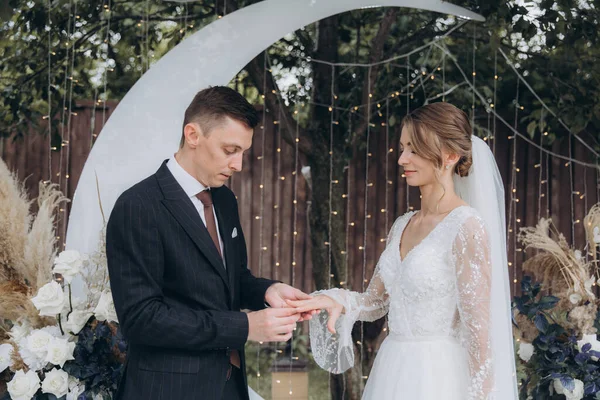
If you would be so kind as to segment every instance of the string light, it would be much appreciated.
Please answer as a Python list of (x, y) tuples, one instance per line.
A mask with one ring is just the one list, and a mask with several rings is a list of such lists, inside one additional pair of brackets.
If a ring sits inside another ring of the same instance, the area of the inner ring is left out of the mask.
[(47, 182), (50, 183), (52, 179), (52, 150), (54, 149), (51, 143), (52, 135), (52, 110), (51, 106), (52, 102), (52, 56), (54, 53), (52, 50), (52, 23), (51, 14), (52, 4), (51, 0), (47, 0), (48, 14), (48, 55), (47, 59), (48, 63), (48, 85), (47, 89), (48, 105), (48, 114), (42, 118), (48, 120), (48, 178)]
[[(386, 99), (386, 104), (385, 111), (386, 115), (385, 120), (386, 120), (385, 139), (385, 147), (390, 149), (385, 158), (385, 181), (388, 182), (389, 180), (389, 157), (394, 149), (390, 148), (389, 137), (389, 99)], [(389, 185), (385, 185), (385, 200), (384, 209), (380, 209), (382, 213), (386, 213), (389, 208)], [(387, 214), (385, 216), (385, 232), (387, 233), (389, 230), (389, 215)]]
[[(265, 95), (267, 91), (267, 51), (265, 51), (263, 58), (263, 79), (262, 98), (264, 99), (263, 104), (261, 130), (261, 152), (259, 157), (256, 158), (260, 161), (260, 167), (261, 171), (260, 176), (260, 185), (261, 189), (264, 187), (265, 179), (265, 148), (266, 134), (265, 130), (266, 120), (266, 113), (267, 105)], [(260, 216), (255, 217), (259, 222), (259, 249), (264, 249), (264, 234), (263, 230), (265, 191), (266, 190), (260, 190)], [(258, 276), (262, 276), (263, 256), (263, 251), (259, 251), (258, 258)], [(260, 356), (262, 344), (258, 344), (256, 358), (257, 356), (257, 376), (260, 377)], [(257, 389), (260, 389), (260, 378), (257, 381)], [(215, 11), (218, 9), (215, 6)]]
[[(585, 167), (583, 170), (584, 176), (583, 180), (584, 184), (584, 192), (579, 196), (580, 200), (584, 199), (585, 197), (584, 204), (584, 210), (588, 211), (588, 203), (586, 195), (587, 193), (587, 170)], [(588, 258), (589, 253), (587, 250), (585, 253), (585, 259), (587, 263), (589, 256)], [(583, 227), (584, 231), (584, 238), (585, 236), (585, 227)]]
[[(69, 68), (70, 64), (69, 56), (71, 48), (68, 44), (68, 42), (71, 38), (71, 26), (72, 6), (73, 8), (72, 0), (69, 1), (68, 15), (67, 28), (66, 33), (67, 37), (67, 41), (65, 45), (65, 57), (66, 63), (64, 72), (63, 91), (64, 94), (62, 99), (61, 116), (61, 131), (60, 135), (62, 140), (61, 147), (67, 146), (63, 139), (66, 137), (65, 128), (67, 125), (65, 122), (67, 107), (67, 100), (69, 91), (68, 84), (70, 79)], [(58, 184), (60, 189), (65, 193), (62, 187), (63, 159), (63, 154), (60, 154), (59, 161), (59, 173), (56, 175), (59, 177)]]
[[(348, 255), (349, 251), (350, 225), (351, 226), (355, 225), (350, 223), (351, 207), (351, 198), (348, 194), (346, 197), (346, 205), (345, 248), (343, 252), (344, 258), (344, 277), (347, 281), (349, 272), (349, 259)], [(347, 163), (349, 164), (345, 167), (347, 184), (346, 187), (346, 192), (349, 194), (352, 193), (352, 163)], [(350, 136), (352, 133), (352, 115), (350, 112), (348, 115), (348, 135)], [(346, 381), (345, 374), (342, 379), (345, 387)], [(346, 282), (340, 282), (340, 285), (343, 286)]]
[[(571, 245), (575, 247), (575, 226), (576, 222), (573, 222), (575, 218), (574, 203), (573, 193), (574, 191), (573, 170), (573, 166), (570, 162), (566, 164), (570, 165), (569, 166), (569, 178), (571, 194), (570, 197), (571, 221), (572, 221), (571, 228)], [(569, 141), (569, 159), (572, 159), (572, 144), (573, 140), (571, 131), (569, 133), (568, 139)]]
[[(370, 158), (369, 153), (371, 129), (371, 89), (372, 91), (371, 83), (372, 67), (369, 66), (367, 74), (367, 83), (369, 95), (367, 101), (367, 113), (366, 117), (367, 121), (367, 127), (365, 151), (366, 152), (365, 161), (365, 177), (364, 200), (364, 210), (365, 216), (363, 222), (363, 244), (359, 250), (363, 250), (362, 265), (362, 282), (361, 287), (363, 294), (365, 291), (367, 252), (366, 250), (367, 246), (368, 217), (367, 219), (368, 207), (368, 194), (370, 185), (368, 184), (369, 178), (369, 166)], [(360, 373), (362, 376), (363, 366), (363, 347), (362, 343), (364, 340), (364, 322), (361, 320), (360, 338)]]
[[(332, 209), (333, 193), (333, 147), (334, 125), (333, 123), (334, 119), (334, 113), (331, 111), (330, 116), (329, 148), (329, 196), (328, 203), (329, 207), (328, 226), (328, 240), (331, 240), (332, 236), (332, 215), (334, 215), (334, 210)], [(330, 93), (331, 97), (330, 101), (332, 106), (328, 109), (333, 112), (333, 106), (335, 106), (335, 66), (331, 66), (331, 78)], [(327, 253), (328, 261), (328, 271), (330, 278), (328, 281), (328, 289), (331, 288), (332, 252), (332, 246), (328, 246)]]
[(500, 47), (498, 50), (502, 55), (505, 58), (506, 62), (516, 74), (518, 78), (518, 80), (523, 82), (524, 84), (535, 97), (546, 111), (556, 118), (559, 123), (569, 132), (570, 136), (575, 138), (587, 148), (596, 158), (596, 159), (600, 157), (600, 155), (587, 143), (578, 135), (574, 135), (571, 129), (566, 125), (562, 119), (558, 117), (554, 111), (549, 107), (546, 104), (537, 93), (525, 79), (509, 59), (505, 53)]
[[(540, 146), (529, 138), (527, 134), (520, 133), (514, 126), (510, 124), (500, 115), (494, 110), (489, 110), (493, 112), (495, 117), (517, 136), (522, 140), (528, 143), (534, 147), (540, 149)], [(541, 148), (545, 153), (559, 159), (562, 159), (583, 166), (596, 169), (598, 164), (587, 163), (576, 159), (569, 159), (569, 157)], [(432, 45), (440, 48), (448, 55), (469, 86), (472, 84), (468, 81), (467, 77), (460, 65), (450, 51), (445, 47), (440, 46), (437, 42), (432, 42)], [(480, 92), (475, 89), (475, 93), (482, 102), (486, 99), (484, 97)], [(573, 136), (581, 141), (583, 140), (576, 135)], [(586, 148), (590, 146), (586, 144)], [(532, 93), (537, 96), (535, 92)], [(534, 89), (530, 89), (531, 92)], [(530, 88), (528, 84), (528, 88)]]
[[(517, 142), (515, 139), (512, 144), (512, 171), (510, 180), (511, 194), (511, 201), (509, 204), (509, 227), (512, 220), (512, 230), (509, 229), (507, 243), (512, 237), (513, 251), (513, 261), (516, 265), (513, 269), (513, 293), (516, 293), (517, 271), (516, 262), (517, 264), (517, 256), (516, 252), (517, 244), (517, 236), (513, 231), (517, 230), (516, 223), (521, 221), (517, 217), (517, 211), (515, 202), (517, 189), (516, 190), (517, 172), (516, 162), (517, 148)], [(515, 100), (514, 128), (516, 129), (518, 124), (519, 102), (519, 80), (517, 80)]]
[[(406, 77), (407, 81), (406, 92), (406, 115), (410, 114), (410, 99), (412, 96), (410, 93), (410, 84), (408, 81), (410, 78), (410, 57), (407, 57), (406, 64)], [(409, 186), (406, 180), (405, 181), (406, 203), (406, 209), (410, 211), (410, 195)], [(405, 174), (402, 174), (402, 178), (406, 178)]]
[[(145, 53), (142, 59), (142, 65), (141, 76), (145, 71), (149, 70), (150, 58), (150, 37), (149, 33), (150, 17), (150, 7), (149, 0), (146, 0), (145, 6), (145, 14), (144, 12), (145, 23), (143, 27), (144, 31), (144, 41), (141, 47), (145, 49)], [(140, 48), (140, 53), (142, 50)]]
[[(280, 231), (281, 212), (278, 206), (281, 202), (281, 181), (277, 180), (277, 185), (275, 192), (276, 203), (278, 203), (273, 207), (277, 210), (275, 214), (275, 234), (274, 234), (276, 238), (274, 246), (275, 252), (276, 266), (279, 266), (279, 261), (281, 254), (281, 248), (279, 235)], [(276, 133), (278, 150), (276, 154), (276, 175), (281, 175), (281, 138), (282, 134), (279, 126)], [(274, 274), (275, 280), (278, 280), (278, 268), (275, 268)], [(279, 104), (278, 113), (279, 113), (279, 117), (281, 120), (282, 109), (281, 104)], [(276, 341), (276, 347), (278, 344)]]
[(475, 125), (475, 92), (476, 84), (475, 86), (476, 69), (475, 65), (476, 61), (476, 24), (473, 23), (473, 35), (472, 58), (472, 99), (471, 120), (472, 134), (474, 133)]

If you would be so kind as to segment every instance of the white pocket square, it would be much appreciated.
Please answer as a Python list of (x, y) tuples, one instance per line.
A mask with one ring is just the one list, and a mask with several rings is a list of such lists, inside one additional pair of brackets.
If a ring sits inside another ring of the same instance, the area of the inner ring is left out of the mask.
[(237, 228), (234, 228), (233, 232), (232, 230), (232, 236), (230, 237), (234, 238), (238, 236)]

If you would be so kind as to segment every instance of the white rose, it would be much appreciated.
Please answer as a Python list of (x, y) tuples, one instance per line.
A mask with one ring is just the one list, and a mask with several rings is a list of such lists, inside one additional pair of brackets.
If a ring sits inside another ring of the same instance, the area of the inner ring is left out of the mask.
[(59, 283), (55, 281), (53, 281), (40, 288), (36, 296), (31, 300), (42, 316), (55, 316), (61, 313), (64, 306), (65, 298), (63, 289)]
[(48, 346), (53, 338), (51, 334), (46, 331), (42, 330), (35, 330), (26, 338), (27, 346), (28, 350), (36, 355), (41, 358), (45, 358), (48, 350)]
[(55, 368), (48, 372), (47, 372), (41, 386), (43, 393), (50, 393), (59, 398), (67, 394), (68, 390), (68, 381), (69, 375), (64, 371)]
[(7, 384), (7, 388), (12, 400), (30, 400), (38, 390), (40, 386), (40, 381), (38, 376), (35, 372), (31, 370), (26, 373), (22, 370), (18, 370), (12, 380)]
[(55, 264), (61, 263), (70, 264), (74, 264), (78, 263), (81, 264), (82, 258), (80, 253), (76, 250), (65, 250), (60, 253), (55, 259)]
[(32, 329), (31, 325), (26, 320), (14, 324), (9, 333), (10, 338), (17, 343), (22, 339), (28, 335)]
[(7, 368), (8, 368), (12, 366), (12, 359), (13, 347), (11, 344), (5, 343), (1, 345), (0, 346), (0, 373), (2, 372)]
[(528, 362), (534, 353), (534, 347), (532, 344), (524, 342), (520, 342), (520, 345), (518, 353), (519, 356), (523, 361)]
[(109, 321), (118, 322), (118, 321), (113, 301), (112, 295), (110, 291), (104, 291), (101, 295), (98, 304), (94, 310), (95, 315), (97, 320), (102, 321)]
[(85, 385), (81, 383), (80, 382), (79, 380), (71, 376), (69, 376), (69, 380), (68, 384), (69, 388), (67, 393), (66, 400), (77, 400), (80, 394), (84, 392), (85, 390)]
[(79, 251), (75, 250), (65, 250), (56, 257), (54, 261), (55, 264), (65, 264), (72, 265), (76, 267), (81, 267), (87, 259), (88, 257), (79, 253)]
[(88, 310), (73, 310), (69, 315), (64, 325), (63, 326), (66, 331), (71, 332), (76, 335), (81, 331), (86, 324), (89, 318), (93, 316), (92, 312)]
[(79, 297), (75, 296), (72, 296), (71, 302), (73, 309), (76, 309), (81, 310), (85, 308), (86, 306), (86, 305), (83, 299)]
[(73, 354), (75, 347), (75, 343), (70, 342), (66, 339), (58, 338), (52, 338), (48, 346), (48, 352), (45, 361), (61, 367), (61, 369), (66, 361), (74, 359)]
[(27, 338), (23, 338), (18, 345), (19, 354), (22, 359), (27, 366), (32, 370), (36, 371), (42, 369), (45, 365), (44, 358), (45, 360), (45, 354), (43, 358), (39, 357), (34, 353), (30, 352), (27, 348)]
[[(577, 343), (580, 352), (581, 352), (584, 345), (589, 343), (592, 347), (591, 346), (591, 350), (598, 351), (600, 352), (600, 343), (597, 339), (597, 338), (595, 334), (591, 334), (587, 335), (583, 334), (585, 335), (582, 335), (582, 340), (578, 340)], [(597, 361), (599, 361), (597, 357), (591, 356), (592, 360)]]
[(23, 338), (19, 343), (19, 352), (23, 360), (28, 367), (34, 371), (42, 369), (46, 364), (45, 360), (48, 354), (48, 346), (54, 337), (58, 337), (62, 336), (58, 327), (46, 327), (41, 329), (32, 331), (29, 335)]
[(554, 388), (558, 394), (564, 394), (566, 399), (567, 400), (581, 400), (584, 395), (584, 386), (583, 382), (577, 379), (574, 379), (574, 383), (575, 387), (574, 387), (573, 391), (568, 390), (564, 388), (560, 380), (561, 379), (554, 379)]
[(74, 250), (68, 250), (61, 252), (57, 258), (55, 258), (55, 265), (52, 271), (57, 274), (61, 274), (66, 282), (70, 283), (72, 281), (73, 277), (80, 273), (84, 260), (78, 251)]
[[(65, 315), (71, 312), (71, 310), (83, 310), (87, 308), (87, 304), (84, 304), (84, 300), (78, 297), (71, 295), (71, 299), (67, 298), (65, 300), (63, 309), (61, 313), (62, 315), (63, 320), (65, 320), (67, 316)], [(65, 292), (65, 295), (68, 296), (67, 292)]]
[(575, 305), (579, 303), (582, 299), (582, 298), (581, 294), (577, 293), (572, 293), (569, 297), (570, 302)]

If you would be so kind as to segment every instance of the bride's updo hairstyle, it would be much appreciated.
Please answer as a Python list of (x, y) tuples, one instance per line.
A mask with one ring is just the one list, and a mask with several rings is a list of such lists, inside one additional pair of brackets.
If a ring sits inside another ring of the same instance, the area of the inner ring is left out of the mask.
[(454, 172), (462, 177), (468, 176), (469, 170), (472, 164), (472, 158), (471, 125), (466, 114), (455, 106), (445, 102), (437, 102), (420, 107), (403, 118), (402, 128), (407, 130), (410, 138), (411, 148), (417, 155), (433, 163), (436, 168), (440, 169), (444, 168), (442, 150), (452, 154), (456, 154), (460, 157), (454, 168)]

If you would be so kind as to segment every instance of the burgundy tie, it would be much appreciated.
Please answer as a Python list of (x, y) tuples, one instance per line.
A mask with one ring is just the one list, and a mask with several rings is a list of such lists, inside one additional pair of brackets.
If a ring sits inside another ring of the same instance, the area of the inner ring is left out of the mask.
[(206, 222), (206, 226), (209, 233), (220, 256), (222, 257), (220, 244), (217, 232), (216, 223), (213, 212), (213, 205), (212, 196), (209, 190), (205, 190), (195, 195), (202, 203), (204, 207), (204, 213)]
[[(222, 257), (220, 245), (217, 232), (216, 223), (213, 212), (213, 206), (212, 195), (209, 190), (205, 190), (195, 195), (202, 203), (204, 207), (204, 211), (207, 229), (221, 257)], [(229, 353), (230, 360), (230, 364), (238, 368), (238, 370), (241, 366), (241, 360), (239, 352), (233, 348)], [(231, 372), (229, 369), (227, 379), (229, 379)]]

